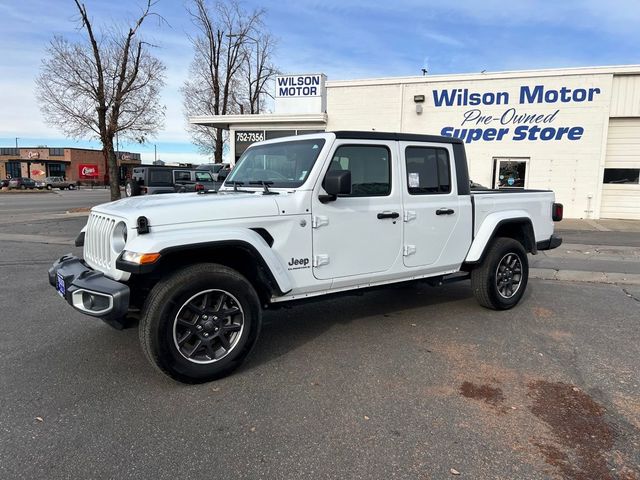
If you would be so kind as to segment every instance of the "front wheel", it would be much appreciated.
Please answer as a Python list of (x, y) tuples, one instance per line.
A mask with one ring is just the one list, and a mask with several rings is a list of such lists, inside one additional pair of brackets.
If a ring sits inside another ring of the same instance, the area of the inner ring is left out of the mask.
[(147, 299), (140, 322), (139, 331), (141, 344), (149, 361), (164, 373), (179, 381), (186, 383), (199, 383), (213, 380), (229, 374), (244, 361), (257, 339), (261, 326), (261, 310), (258, 295), (249, 281), (236, 271), (218, 264), (199, 264), (184, 268), (155, 286)]
[(494, 240), (481, 264), (471, 271), (471, 281), (472, 289), (478, 303), (485, 307), (497, 310), (505, 310), (514, 307), (521, 299), (527, 286), (529, 269), (527, 254), (521, 243), (513, 239), (500, 237)]

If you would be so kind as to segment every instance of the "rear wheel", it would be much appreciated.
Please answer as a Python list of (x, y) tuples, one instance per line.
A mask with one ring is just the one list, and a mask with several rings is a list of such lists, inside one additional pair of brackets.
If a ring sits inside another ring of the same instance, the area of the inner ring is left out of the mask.
[(529, 269), (526, 251), (520, 243), (514, 239), (501, 237), (494, 240), (481, 264), (471, 271), (471, 283), (473, 292), (477, 300), (481, 305), (491, 309), (502, 310), (509, 309), (515, 306), (521, 299), (527, 286)]
[(252, 285), (238, 272), (218, 264), (200, 264), (187, 267), (155, 286), (148, 297), (140, 322), (139, 333), (142, 346), (147, 358), (164, 373), (179, 381), (187, 383), (199, 383), (217, 379), (230, 373), (244, 361), (257, 339), (261, 325), (261, 311), (258, 297)]

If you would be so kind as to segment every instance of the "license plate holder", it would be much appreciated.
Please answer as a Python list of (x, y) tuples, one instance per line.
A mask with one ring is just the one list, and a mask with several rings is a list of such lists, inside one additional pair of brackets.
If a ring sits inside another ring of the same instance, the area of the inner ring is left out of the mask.
[(56, 289), (58, 293), (61, 297), (65, 298), (66, 290), (66, 286), (64, 278), (59, 272), (57, 275)]

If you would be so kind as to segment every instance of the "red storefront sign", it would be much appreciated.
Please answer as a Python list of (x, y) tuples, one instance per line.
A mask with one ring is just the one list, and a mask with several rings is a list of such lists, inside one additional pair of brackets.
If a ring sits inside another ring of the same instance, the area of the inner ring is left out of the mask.
[(99, 172), (98, 165), (94, 164), (80, 164), (78, 168), (79, 168), (79, 179), (95, 179), (99, 177)]

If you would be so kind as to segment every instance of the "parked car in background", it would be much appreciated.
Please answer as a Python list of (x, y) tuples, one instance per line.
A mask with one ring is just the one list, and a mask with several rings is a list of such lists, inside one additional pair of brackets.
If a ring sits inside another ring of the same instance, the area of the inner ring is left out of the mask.
[(37, 187), (34, 180), (30, 178), (26, 177), (16, 177), (9, 180), (8, 189), (19, 189), (23, 190), (28, 188), (29, 189), (33, 189)]
[(217, 190), (217, 187), (221, 184), (214, 182), (212, 175), (209, 171), (202, 171), (196, 170), (188, 172), (182, 171), (181, 170), (179, 178), (176, 178), (174, 185), (174, 190), (179, 193), (194, 192), (202, 192), (212, 190)]
[(36, 180), (35, 183), (37, 189), (41, 190), (45, 188), (46, 186), (46, 182), (41, 180)]
[(51, 177), (46, 177), (45, 182), (45, 187), (48, 189), (58, 188), (61, 190), (67, 189), (72, 190), (70, 189), (75, 189), (75, 184), (71, 182), (65, 180), (64, 177), (53, 176)]
[(133, 169), (132, 177), (126, 181), (125, 188), (125, 196), (130, 197), (141, 195), (149, 195), (156, 194), (195, 191), (214, 189), (216, 186), (209, 171), (199, 171), (192, 168), (184, 167), (150, 166), (138, 166)]
[(197, 167), (196, 170), (206, 170), (210, 172), (212, 176), (214, 181), (223, 181), (231, 170), (231, 167), (229, 163), (211, 163), (207, 164), (202, 164)]
[(8, 188), (10, 179), (3, 179), (1, 180), (0, 181), (0, 188)]

